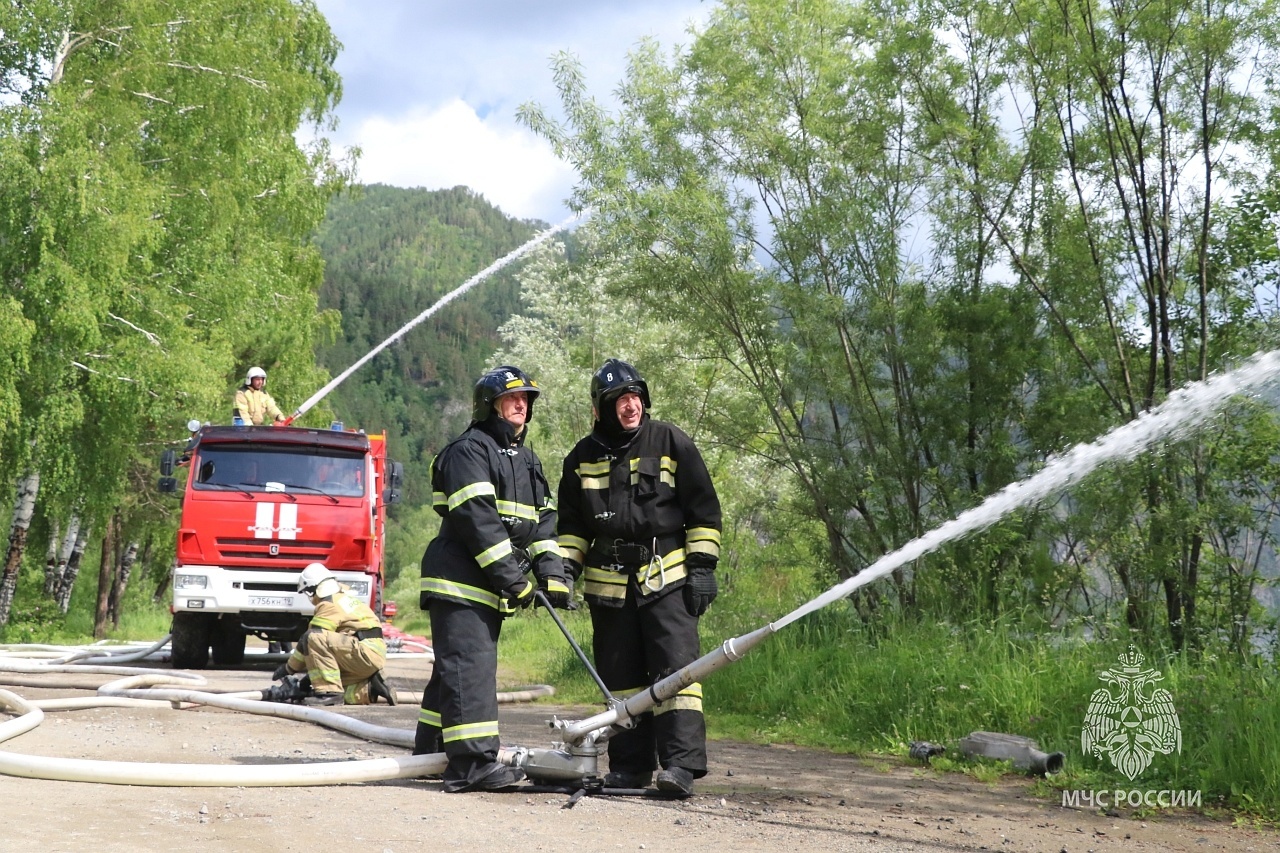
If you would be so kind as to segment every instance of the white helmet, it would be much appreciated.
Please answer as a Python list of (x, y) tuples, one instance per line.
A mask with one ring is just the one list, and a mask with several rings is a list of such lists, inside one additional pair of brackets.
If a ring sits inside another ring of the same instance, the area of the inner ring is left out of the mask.
[(249, 369), (246, 376), (245, 385), (251, 385), (254, 378), (262, 377), (265, 385), (267, 374), (261, 367), (254, 366)]
[(330, 581), (336, 587), (337, 583), (336, 579), (323, 563), (314, 562), (305, 567), (298, 580), (298, 592), (322, 597), (331, 594), (333, 590), (327, 590), (322, 594), (321, 587), (326, 581)]

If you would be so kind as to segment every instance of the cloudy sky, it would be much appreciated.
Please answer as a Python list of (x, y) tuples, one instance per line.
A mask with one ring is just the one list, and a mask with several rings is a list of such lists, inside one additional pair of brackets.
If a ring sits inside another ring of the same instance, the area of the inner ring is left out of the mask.
[(627, 53), (645, 36), (654, 36), (666, 47), (690, 42), (687, 28), (706, 19), (710, 6), (699, 0), (596, 0), (586, 3), (557, 0), (378, 0), (315, 0), (345, 48), (336, 63), (345, 83), (338, 130), (329, 136), (338, 147), (360, 146), (359, 181), (410, 187), (443, 188), (464, 185), (473, 188), (508, 214), (558, 223), (569, 213), (563, 203), (575, 181), (572, 171), (553, 156), (548, 146), (514, 121), (518, 105), (536, 101), (558, 116), (558, 100), (549, 69), (551, 55), (566, 50), (582, 61), (590, 93), (605, 101), (623, 75)]

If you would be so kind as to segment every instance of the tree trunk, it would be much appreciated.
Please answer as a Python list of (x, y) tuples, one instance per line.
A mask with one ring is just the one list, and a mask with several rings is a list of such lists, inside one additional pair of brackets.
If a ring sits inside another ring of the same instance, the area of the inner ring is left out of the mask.
[(55, 594), (59, 575), (58, 557), (59, 551), (60, 526), (57, 520), (52, 520), (48, 546), (46, 554), (46, 559), (44, 585), (44, 596), (51, 599)]
[(98, 589), (93, 631), (94, 639), (105, 639), (109, 600), (116, 566), (114, 546), (119, 526), (119, 514), (113, 514), (104, 528), (98, 584)]
[(158, 603), (162, 602), (167, 595), (170, 584), (172, 580), (172, 568), (163, 575), (153, 594), (153, 602)]
[(8, 547), (3, 567), (3, 573), (0, 577), (0, 626), (8, 623), (13, 600), (15, 594), (21, 562), (25, 549), (27, 534), (34, 511), (36, 497), (39, 486), (39, 471), (32, 471), (20, 482), (11, 523), (11, 530)]
[(87, 541), (88, 532), (90, 525), (86, 524), (81, 524), (61, 577), (58, 593), (58, 603), (62, 613), (67, 613), (73, 589)]
[(73, 513), (69, 520), (67, 530), (60, 547), (55, 570), (55, 576), (53, 589), (51, 593), (55, 600), (61, 600), (63, 590), (66, 579), (68, 566), (80, 534), (81, 520), (77, 513)]
[(122, 601), (128, 585), (132, 568), (139, 554), (140, 545), (136, 540), (128, 543), (120, 560), (118, 569), (115, 574), (108, 605), (108, 615), (113, 628), (118, 628), (122, 612)]

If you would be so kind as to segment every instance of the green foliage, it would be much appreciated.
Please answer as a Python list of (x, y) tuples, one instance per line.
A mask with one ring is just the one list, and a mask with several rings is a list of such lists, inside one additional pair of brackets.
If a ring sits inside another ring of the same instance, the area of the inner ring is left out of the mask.
[[(1006, 4), (869, 4), (847, 0), (725, 0), (687, 47), (666, 54), (649, 42), (634, 52), (612, 114), (589, 97), (581, 68), (564, 56), (555, 65), (565, 122), (528, 105), (522, 117), (580, 171), (575, 202), (593, 208), (604, 297), (676, 326), (703, 352), (721, 359), (758, 414), (748, 418), (711, 402), (704, 417), (709, 435), (761, 455), (794, 477), (808, 514), (823, 524), (829, 567), (846, 577), (1039, 467), (1049, 455), (1141, 415), (1173, 391), (1275, 335), (1275, 303), (1257, 289), (1274, 262), (1253, 229), (1267, 228), (1276, 207), (1251, 167), (1276, 161), (1275, 91), (1243, 92), (1242, 67), (1268, 74), (1280, 52), (1272, 5), (1112, 7), (1025, 3), (1012, 18)], [(890, 588), (869, 587), (856, 598), (865, 616), (887, 607), (920, 617), (1005, 612), (1052, 601), (1044, 618), (1122, 613), (1133, 628), (1187, 648), (1250, 617), (1257, 556), (1266, 553), (1277, 506), (1264, 482), (1233, 462), (1246, 457), (1269, 472), (1275, 414), (1233, 409), (1218, 430), (1175, 444), (1153, 461), (1102, 477), (1123, 480), (1123, 489), (1087, 488), (1084, 513), (1027, 512), (894, 574)], [(1233, 208), (1226, 202), (1236, 190), (1251, 191)]]
[[(317, 347), (317, 359), (334, 373), (343, 370), (470, 277), (533, 236), (536, 223), (512, 219), (466, 188), (436, 191), (410, 190), (373, 184), (333, 200), (314, 241), (326, 260), (321, 305), (342, 314), (342, 335)], [(382, 352), (332, 393), (333, 410), (347, 425), (388, 432), (389, 455), (406, 464), (405, 502), (411, 506), (430, 503), (429, 465), (435, 454), (469, 422), (472, 386), (482, 371), (491, 366), (497, 327), (520, 308), (518, 289), (509, 273), (500, 273), (413, 330), (395, 346)]]
[(184, 440), (187, 419), (224, 420), (230, 408), (230, 393), (251, 363), (269, 369), (272, 391), (282, 402), (323, 382), (312, 352), (313, 338), (334, 324), (334, 316), (317, 311), (321, 256), (307, 241), (330, 194), (346, 180), (323, 139), (301, 146), (294, 134), (324, 127), (341, 91), (332, 66), (339, 45), (312, 3), (289, 0), (196, 0), (174, 15), (172, 2), (9, 3), (0, 13), (3, 40), (0, 114), (0, 389), (0, 491), (34, 467), (42, 474), (38, 513), (44, 530), (78, 512), (95, 531), (118, 517), (122, 537), (139, 540), (172, 524), (173, 505), (152, 498), (155, 458), (163, 446)]

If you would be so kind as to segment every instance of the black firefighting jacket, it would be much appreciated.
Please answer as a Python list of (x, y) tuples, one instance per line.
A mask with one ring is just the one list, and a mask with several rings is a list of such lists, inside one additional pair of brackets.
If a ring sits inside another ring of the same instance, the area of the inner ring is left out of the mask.
[(557, 512), (538, 457), (512, 431), (506, 422), (495, 417), (474, 424), (441, 451), (432, 464), (433, 508), (443, 518), (439, 532), (425, 551), (421, 571), (420, 604), (425, 610), (431, 597), (508, 612), (501, 592), (520, 585), (531, 562), (536, 577), (548, 580), (552, 588), (567, 588), (562, 560), (554, 539)]
[(702, 555), (702, 565), (714, 565), (720, 554), (721, 508), (706, 465), (691, 439), (674, 425), (646, 417), (629, 442), (613, 448), (599, 428), (578, 443), (565, 459), (558, 497), (558, 542), (563, 555), (584, 565), (584, 595), (590, 603), (621, 607), (630, 582), (642, 604), (683, 586), (686, 575), (686, 555)]

